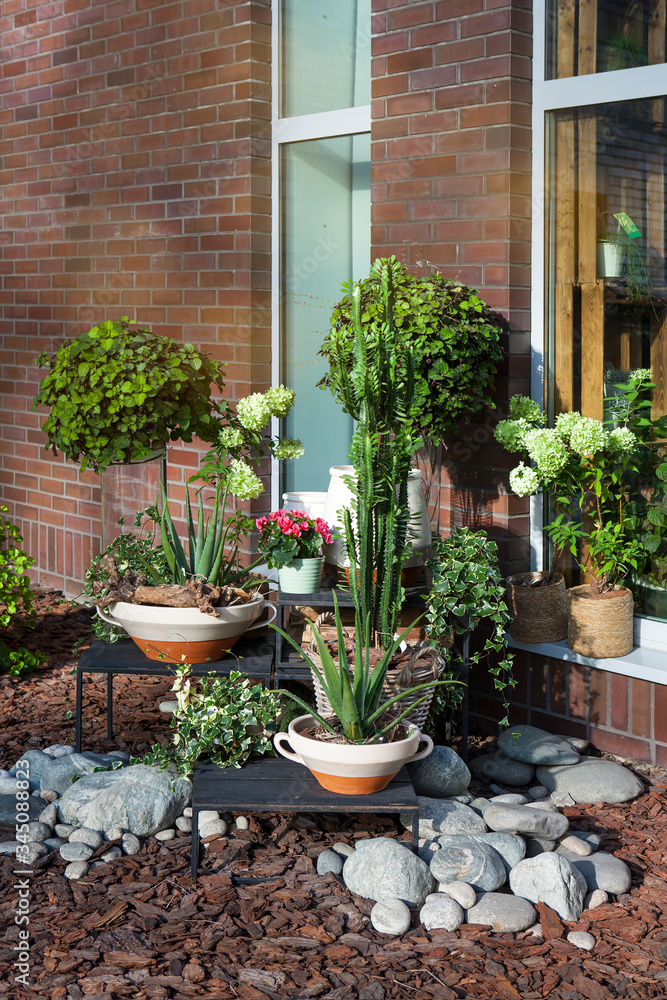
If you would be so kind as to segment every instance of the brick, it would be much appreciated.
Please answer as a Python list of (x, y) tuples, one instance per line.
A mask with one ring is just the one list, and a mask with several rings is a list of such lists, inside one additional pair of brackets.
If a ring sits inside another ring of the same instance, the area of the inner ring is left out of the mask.
[(633, 735), (650, 739), (652, 735), (652, 691), (653, 685), (648, 682), (632, 677), (631, 684), (631, 697), (632, 701), (631, 718), (631, 731)]
[(628, 688), (629, 682), (628, 678), (621, 675), (613, 674), (610, 677), (610, 704), (611, 712), (610, 717), (611, 727), (624, 732), (629, 729), (629, 705)]

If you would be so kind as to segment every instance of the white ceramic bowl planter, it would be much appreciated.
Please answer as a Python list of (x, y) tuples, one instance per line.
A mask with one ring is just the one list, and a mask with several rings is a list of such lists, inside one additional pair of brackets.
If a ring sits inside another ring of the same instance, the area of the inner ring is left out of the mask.
[[(221, 659), (242, 636), (266, 625), (274, 620), (276, 615), (275, 605), (267, 604), (263, 595), (257, 594), (246, 604), (215, 608), (216, 615), (203, 614), (198, 608), (177, 608), (119, 602), (110, 605), (108, 612), (98, 609), (99, 616), (109, 624), (122, 627), (149, 659), (176, 662), (204, 663)], [(257, 622), (266, 606), (269, 610), (269, 617)]]
[[(434, 750), (431, 738), (422, 734), (415, 726), (409, 726), (407, 738), (386, 743), (356, 744), (343, 744), (315, 739), (302, 734), (303, 730), (317, 727), (317, 721), (310, 715), (303, 715), (290, 722), (287, 732), (277, 733), (274, 737), (275, 748), (284, 757), (302, 764), (308, 768), (323, 788), (334, 792), (347, 795), (370, 794), (384, 789), (406, 763), (426, 758)], [(425, 750), (417, 751), (420, 741), (427, 742)]]

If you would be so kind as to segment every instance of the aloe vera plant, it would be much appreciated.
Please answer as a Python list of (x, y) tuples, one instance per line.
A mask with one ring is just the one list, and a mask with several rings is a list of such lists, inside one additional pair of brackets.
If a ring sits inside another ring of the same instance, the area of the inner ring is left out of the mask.
[[(349, 743), (361, 743), (377, 740), (395, 728), (416, 706), (429, 697), (433, 687), (461, 683), (453, 680), (432, 681), (412, 687), (385, 701), (380, 703), (386, 673), (393, 656), (413, 626), (409, 626), (402, 634), (396, 637), (374, 668), (370, 667), (370, 616), (366, 619), (364, 643), (356, 642), (353, 672), (345, 650), (344, 636), (336, 596), (334, 591), (334, 610), (338, 642), (338, 664), (315, 625), (311, 626), (322, 666), (321, 671), (311, 657), (285, 632), (273, 625), (306, 661), (318, 679)], [(285, 689), (277, 692), (290, 698), (316, 720), (327, 732), (336, 733), (334, 725), (297, 696)], [(424, 696), (413, 702), (399, 715), (383, 725), (380, 719), (389, 707), (423, 690)]]

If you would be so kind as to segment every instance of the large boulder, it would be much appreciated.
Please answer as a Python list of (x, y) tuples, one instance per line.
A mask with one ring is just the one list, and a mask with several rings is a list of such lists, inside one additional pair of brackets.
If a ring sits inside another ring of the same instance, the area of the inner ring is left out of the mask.
[(417, 795), (439, 798), (452, 797), (465, 792), (470, 783), (471, 775), (467, 766), (454, 750), (449, 747), (439, 745), (434, 747), (432, 753), (424, 759), (407, 765), (407, 769), (414, 789)]
[[(117, 770), (84, 775), (66, 790), (58, 803), (59, 818), (62, 822), (101, 831), (106, 831), (117, 827), (139, 836), (148, 836), (171, 826), (191, 800), (191, 784), (189, 780), (159, 768), (142, 765), (134, 765)], [(64, 757), (65, 762), (72, 757)]]
[(584, 857), (571, 853), (560, 855), (567, 858), (572, 864), (585, 878), (589, 892), (598, 889), (618, 895), (627, 892), (631, 885), (631, 871), (628, 865), (620, 859), (609, 853), (602, 851)]
[(586, 879), (567, 859), (554, 853), (544, 853), (532, 858), (525, 859), (513, 868), (509, 875), (510, 886), (514, 894), (534, 902), (543, 902), (557, 912), (562, 919), (568, 921), (578, 921), (583, 909), (584, 899), (588, 891)]
[(579, 755), (568, 741), (560, 737), (552, 735), (545, 731), (529, 725), (517, 725), (505, 729), (499, 736), (497, 741), (500, 751), (511, 759), (535, 765), (561, 765), (576, 764), (580, 759)]
[(498, 832), (504, 832), (534, 836), (556, 841), (566, 834), (569, 827), (569, 820), (560, 813), (538, 808), (534, 806), (515, 805), (491, 802), (484, 808), (483, 815), (484, 821), (491, 830)]
[(479, 756), (470, 761), (470, 770), (478, 778), (483, 781), (503, 784), (512, 787), (522, 787), (532, 783), (535, 776), (535, 769), (534, 765), (512, 759), (504, 754), (496, 752)]
[(21, 815), (27, 811), (29, 820), (37, 820), (44, 807), (44, 800), (35, 796), (30, 795), (27, 800), (18, 800), (15, 794), (4, 795), (3, 793), (0, 797), (0, 829), (9, 830), (14, 830), (16, 826), (17, 801), (21, 809)]
[(506, 882), (506, 868), (500, 855), (490, 846), (472, 838), (462, 837), (456, 842), (450, 842), (435, 852), (430, 863), (430, 871), (439, 883), (464, 882), (472, 886), (479, 891), (494, 891)]
[(431, 892), (435, 889), (436, 883), (427, 865), (400, 842), (387, 838), (374, 838), (359, 842), (356, 851), (345, 860), (342, 873), (345, 884), (351, 892), (376, 901), (391, 898), (399, 899), (411, 907), (420, 907)]
[[(419, 838), (431, 838), (440, 834), (463, 835), (481, 833), (486, 832), (487, 827), (481, 816), (467, 805), (453, 799), (441, 799), (422, 796), (418, 796), (419, 816)], [(405, 829), (412, 829), (412, 816), (408, 813), (401, 813), (400, 820)]]
[(588, 757), (582, 759), (575, 767), (561, 766), (544, 766), (537, 769), (538, 780), (552, 792), (569, 793), (576, 803), (590, 803), (594, 802), (617, 803), (629, 801), (643, 792), (642, 782), (632, 771), (620, 764), (610, 760)]
[[(479, 842), (490, 846), (501, 856), (507, 872), (526, 856), (526, 843), (523, 837), (511, 833), (489, 832), (489, 833), (469, 835), (466, 839)], [(456, 845), (460, 838), (445, 836), (436, 838), (442, 847)]]
[(51, 789), (61, 795), (71, 787), (73, 780), (83, 775), (93, 773), (101, 768), (107, 768), (119, 764), (123, 764), (127, 759), (127, 755), (122, 753), (100, 754), (85, 751), (81, 753), (74, 753), (53, 759), (40, 770), (41, 789)]

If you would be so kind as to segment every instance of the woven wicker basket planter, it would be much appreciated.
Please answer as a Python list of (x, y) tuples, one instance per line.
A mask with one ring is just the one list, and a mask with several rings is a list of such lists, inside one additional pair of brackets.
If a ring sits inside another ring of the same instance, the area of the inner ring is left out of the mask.
[[(381, 698), (381, 704), (405, 690), (417, 685), (437, 680), (445, 669), (445, 661), (434, 648), (423, 642), (407, 645), (413, 651), (410, 660), (399, 669), (388, 668)], [(404, 718), (403, 722), (412, 724), (421, 730), (427, 718), (435, 688), (406, 697), (389, 709), (384, 720), (386, 722), (400, 714), (425, 695), (429, 696)], [(311, 675), (315, 692), (317, 712), (324, 716), (333, 714), (331, 706), (317, 677), (311, 669)], [(311, 644), (308, 655), (321, 671), (321, 660)], [(349, 674), (353, 677), (353, 669)]]
[(546, 586), (536, 587), (529, 587), (522, 585), (526, 580), (534, 580), (544, 577), (545, 573), (532, 572), (512, 575), (506, 579), (507, 602), (512, 618), (509, 630), (512, 638), (529, 643), (554, 642), (567, 638), (567, 603), (565, 582), (562, 574), (555, 574), (553, 582)]
[(621, 657), (631, 653), (633, 646), (633, 625), (634, 603), (631, 592), (623, 588), (617, 588), (613, 597), (589, 598), (590, 590), (589, 585), (581, 585), (567, 590), (568, 608), (568, 644), (571, 650), (586, 656), (597, 658)]

